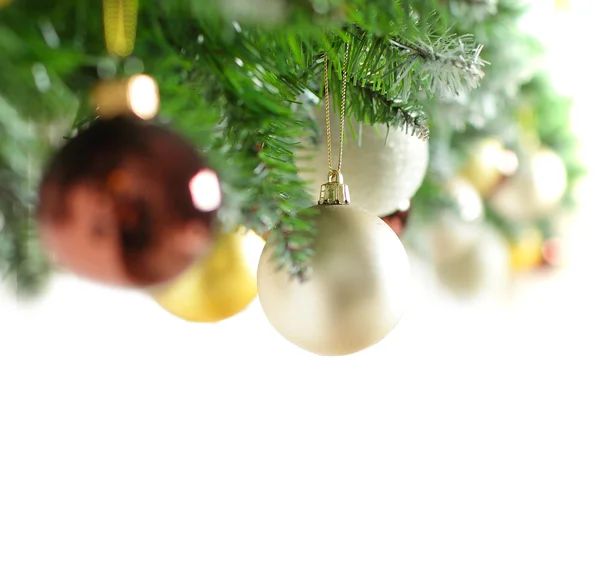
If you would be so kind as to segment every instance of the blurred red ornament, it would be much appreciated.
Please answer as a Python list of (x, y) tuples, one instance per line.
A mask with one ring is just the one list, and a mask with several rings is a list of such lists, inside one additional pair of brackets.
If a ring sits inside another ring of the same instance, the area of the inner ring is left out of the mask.
[(41, 236), (48, 250), (59, 264), (72, 272), (99, 282), (128, 287), (145, 287), (167, 282), (181, 273), (211, 248), (213, 235), (211, 226), (221, 202), (221, 191), (217, 176), (205, 163), (190, 144), (170, 130), (130, 117), (123, 116), (95, 122), (67, 143), (56, 155), (50, 164), (40, 185), (38, 212)]
[(387, 216), (381, 217), (382, 220), (400, 237), (402, 236), (407, 226), (409, 218), (410, 212), (410, 206), (406, 209), (402, 209), (395, 212)]
[(544, 241), (542, 248), (543, 263), (545, 266), (556, 267), (562, 267), (565, 263), (565, 252), (564, 245), (561, 239), (557, 238), (551, 238)]

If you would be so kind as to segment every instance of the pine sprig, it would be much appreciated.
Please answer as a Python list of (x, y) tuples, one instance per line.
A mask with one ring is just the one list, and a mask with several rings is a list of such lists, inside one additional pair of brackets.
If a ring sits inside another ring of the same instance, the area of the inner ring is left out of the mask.
[(427, 140), (429, 136), (429, 128), (426, 115), (417, 102), (404, 103), (399, 100), (389, 99), (384, 95), (368, 87), (362, 87), (358, 88), (351, 84), (348, 89), (348, 112), (351, 119), (371, 125), (383, 124)]
[(405, 99), (414, 91), (415, 83), (430, 96), (444, 97), (461, 94), (477, 88), (484, 75), (483, 69), (487, 63), (481, 59), (482, 45), (475, 45), (472, 35), (449, 35), (406, 43), (392, 39), (391, 44), (398, 49), (403, 58), (395, 72), (394, 88), (398, 90), (398, 98)]
[(4, 189), (0, 194), (0, 280), (6, 284), (21, 298), (27, 298), (35, 296), (45, 289), (51, 270), (50, 265), (38, 241), (36, 225), (32, 215), (33, 208), (25, 205)]

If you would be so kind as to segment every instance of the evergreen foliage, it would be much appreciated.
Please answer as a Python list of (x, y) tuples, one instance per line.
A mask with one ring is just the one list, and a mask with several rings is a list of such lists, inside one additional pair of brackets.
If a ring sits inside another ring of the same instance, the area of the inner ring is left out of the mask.
[(183, 133), (201, 149), (220, 176), (226, 202), (219, 217), (226, 226), (244, 225), (260, 233), (271, 229), (282, 265), (300, 276), (310, 260), (313, 230), (310, 219), (297, 214), (310, 203), (311, 196), (297, 174), (295, 162), (303, 138), (315, 128), (312, 114), (323, 94), (323, 56), (326, 51), (331, 65), (332, 104), (339, 103), (344, 43), (350, 43), (348, 102), (348, 117), (358, 122), (386, 124), (432, 140), (432, 168), (424, 189), (422, 209), (440, 194), (440, 159), (453, 160), (448, 167), (452, 172), (461, 159), (463, 136), (492, 131), (491, 119), (500, 122), (513, 113), (524, 82), (530, 80), (532, 46), (515, 28), (517, 10), (511, 3), (494, 0), (181, 0), (141, 1), (133, 56), (121, 60), (106, 53), (101, 2), (21, 0), (0, 11), (0, 216), (2, 223), (0, 246), (0, 273), (23, 294), (39, 293), (50, 270), (37, 241), (31, 217), (36, 200), (36, 184), (48, 154), (96, 116), (89, 99), (91, 88), (101, 80), (143, 71), (157, 79), (161, 94), (160, 121)]

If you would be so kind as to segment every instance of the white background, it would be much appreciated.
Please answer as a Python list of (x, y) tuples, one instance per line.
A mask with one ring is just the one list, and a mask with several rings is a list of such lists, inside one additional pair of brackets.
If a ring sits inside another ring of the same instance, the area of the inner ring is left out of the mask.
[[(597, 581), (600, 577), (600, 372), (598, 368), (599, 293), (596, 182), (591, 178), (574, 242), (576, 252), (569, 268), (548, 280), (522, 279), (503, 302), (461, 303), (442, 293), (423, 266), (413, 262), (413, 304), (398, 328), (380, 345), (350, 358), (332, 359), (309, 355), (284, 342), (268, 325), (257, 301), (242, 315), (217, 325), (195, 326), (176, 320), (139, 294), (116, 291), (60, 277), (42, 300), (26, 306), (0, 294), (0, 577), (1, 581), (190, 580), (332, 581), (336, 580), (477, 581)], [(584, 81), (578, 83), (579, 102), (588, 106)], [(591, 147), (598, 129), (585, 122)]]

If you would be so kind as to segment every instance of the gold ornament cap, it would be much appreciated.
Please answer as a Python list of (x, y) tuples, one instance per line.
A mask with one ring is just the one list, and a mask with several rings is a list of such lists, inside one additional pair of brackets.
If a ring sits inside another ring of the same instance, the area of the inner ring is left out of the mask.
[(130, 77), (113, 79), (99, 83), (93, 90), (91, 97), (92, 104), (101, 118), (109, 119), (120, 115), (133, 114), (144, 120), (150, 120), (157, 115), (160, 105), (160, 94), (158, 85), (152, 77), (142, 74), (138, 74)]
[(344, 182), (341, 172), (334, 170), (330, 170), (328, 178), (328, 182), (321, 186), (319, 205), (350, 205), (350, 196), (349, 187)]

